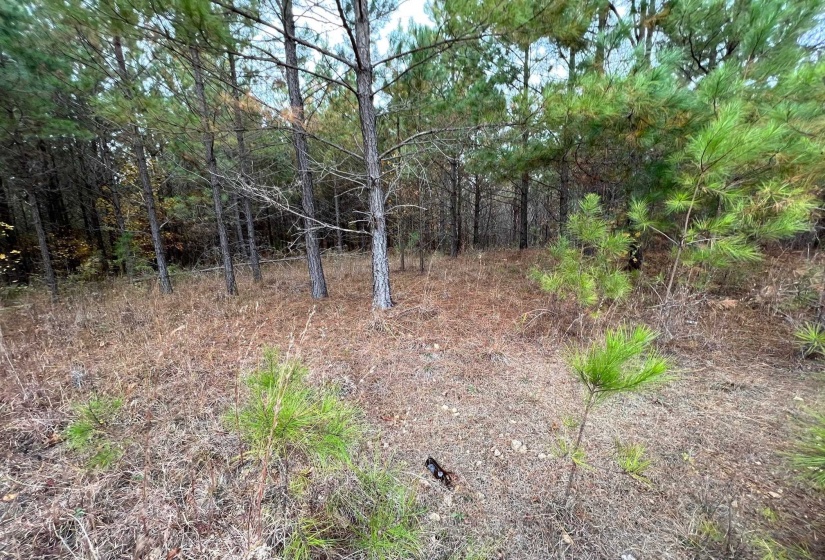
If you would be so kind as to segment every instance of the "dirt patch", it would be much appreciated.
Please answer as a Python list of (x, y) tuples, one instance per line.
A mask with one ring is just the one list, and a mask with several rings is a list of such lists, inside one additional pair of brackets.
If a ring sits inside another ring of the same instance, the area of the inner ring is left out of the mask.
[[(583, 440), (589, 469), (579, 474), (573, 509), (558, 508), (568, 462), (559, 456), (559, 445), (571, 437), (582, 406), (582, 391), (562, 362), (564, 345), (581, 342), (622, 321), (658, 324), (655, 291), (639, 287), (630, 305), (607, 309), (595, 320), (542, 293), (525, 275), (542, 254), (500, 251), (429, 261), (426, 273), (398, 272), (392, 277), (396, 307), (385, 313), (372, 312), (369, 257), (330, 257), (324, 264), (332, 297), (321, 302), (310, 300), (303, 262), (270, 265), (260, 286), (241, 274), (239, 298), (221, 298), (219, 277), (199, 275), (177, 281), (175, 294), (164, 298), (143, 285), (115, 284), (70, 288), (56, 307), (37, 294), (23, 295), (16, 308), (1, 310), (0, 491), (1, 549), (8, 558), (162, 558), (179, 547), (182, 558), (242, 558), (279, 539), (276, 518), (262, 537), (251, 532), (249, 505), (258, 480), (255, 466), (236, 460), (243, 448), (224, 420), (240, 398), (239, 376), (259, 362), (264, 347), (273, 346), (308, 363), (313, 383), (335, 382), (364, 409), (373, 434), (365, 444), (405, 470), (428, 511), (429, 558), (445, 558), (470, 539), (508, 558), (688, 558), (755, 557), (754, 539), (761, 536), (808, 546), (814, 558), (825, 554), (825, 516), (822, 497), (794, 479), (783, 457), (802, 409), (818, 405), (823, 380), (816, 363), (800, 361), (792, 349), (789, 323), (776, 310), (745, 294), (685, 296), (669, 322), (670, 338), (661, 345), (676, 365), (677, 380), (657, 391), (610, 400), (595, 410)], [(73, 416), (72, 405), (96, 394), (123, 397), (117, 436), (125, 453), (115, 469), (90, 472), (59, 436)], [(645, 483), (621, 473), (614, 458), (616, 440), (643, 444), (652, 463)], [(456, 474), (456, 487), (452, 492), (431, 478), (423, 464), (428, 455)]]

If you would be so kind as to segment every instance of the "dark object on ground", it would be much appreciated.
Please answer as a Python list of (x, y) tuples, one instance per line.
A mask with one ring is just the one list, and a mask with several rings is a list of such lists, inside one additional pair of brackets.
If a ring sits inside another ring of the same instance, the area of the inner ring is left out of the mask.
[(435, 478), (441, 481), (449, 488), (451, 487), (453, 482), (452, 473), (441, 468), (437, 461), (431, 457), (428, 457), (425, 464), (427, 468)]
[(633, 240), (628, 251), (628, 262), (626, 268), (627, 271), (639, 270), (641, 269), (643, 256), (641, 245), (638, 240)]

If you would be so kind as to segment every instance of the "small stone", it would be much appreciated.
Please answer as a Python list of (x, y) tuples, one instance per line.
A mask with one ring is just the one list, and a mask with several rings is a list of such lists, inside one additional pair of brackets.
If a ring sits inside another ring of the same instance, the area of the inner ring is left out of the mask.
[(446, 410), (450, 410), (449, 409), (448, 405), (444, 404), (443, 404), (441, 408), (446, 411)]
[(501, 452), (497, 449), (495, 449), (494, 452), (494, 456), (499, 457), (501, 454)]
[(440, 522), (441, 518), (441, 516), (437, 513), (434, 512), (429, 514), (428, 519), (431, 521), (436, 522)]
[(452, 496), (451, 494), (446, 494), (444, 498), (444, 502), (445, 506), (450, 507), (453, 505), (453, 501)]
[(777, 493), (772, 491), (769, 491), (768, 494), (772, 497), (777, 499), (781, 497), (780, 494)]
[(547, 457), (547, 455), (543, 453), (539, 453), (538, 455), (538, 459), (543, 460), (545, 460)]
[(629, 553), (623, 553), (620, 558), (622, 559), (620, 560), (637, 560), (635, 556), (633, 554)]
[(454, 411), (453, 416), (459, 416), (460, 414), (459, 412), (455, 412)]
[(522, 446), (523, 445), (521, 441), (514, 439), (511, 442), (511, 446), (514, 451), (518, 451)]
[(523, 445), (518, 449), (518, 453), (522, 454), (526, 454), (527, 450), (527, 446)]
[(439, 344), (435, 343), (433, 346), (435, 350), (439, 350), (440, 347)]
[(452, 413), (456, 413), (457, 412), (457, 408), (453, 407), (451, 410)]
[(793, 399), (795, 401), (799, 401), (801, 402), (805, 400), (802, 397), (798, 396), (794, 396)]

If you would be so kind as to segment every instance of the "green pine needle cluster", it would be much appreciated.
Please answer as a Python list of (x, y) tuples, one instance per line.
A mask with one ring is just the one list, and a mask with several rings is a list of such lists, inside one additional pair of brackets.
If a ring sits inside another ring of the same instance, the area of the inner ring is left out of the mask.
[(303, 382), (309, 370), (297, 360), (282, 360), (276, 350), (267, 350), (262, 368), (245, 379), (250, 391), (249, 397), (236, 415), (229, 415), (228, 422), (236, 426), (253, 454), (263, 457), (270, 453), (283, 458), (289, 453), (296, 453), (325, 466), (332, 460), (346, 462), (349, 458), (349, 449), (361, 433), (358, 408), (341, 401), (332, 389), (317, 389), (308, 386)]
[(123, 452), (120, 446), (111, 439), (110, 429), (122, 405), (122, 400), (118, 398), (97, 397), (90, 399), (87, 403), (75, 406), (76, 419), (69, 424), (63, 433), (68, 448), (87, 456), (87, 466), (92, 469), (106, 469), (118, 461)]
[(804, 357), (819, 356), (825, 356), (825, 326), (818, 322), (806, 322), (795, 331), (794, 335), (797, 345), (800, 349)]
[(640, 444), (622, 444), (618, 439), (615, 443), (616, 447), (616, 454), (617, 462), (622, 471), (629, 475), (640, 482), (649, 483), (649, 479), (644, 474), (651, 465), (652, 461), (645, 457), (646, 450), (644, 446)]
[(578, 210), (570, 216), (567, 226), (567, 235), (562, 237), (548, 249), (556, 264), (549, 272), (534, 270), (532, 274), (543, 290), (556, 294), (563, 298), (571, 298), (584, 307), (595, 307), (605, 300), (620, 301), (628, 296), (632, 288), (629, 274), (624, 270), (628, 257), (628, 252), (632, 239), (629, 233), (614, 228), (612, 223), (604, 217), (599, 196), (591, 193), (587, 195), (580, 201)]
[(632, 330), (624, 326), (606, 331), (604, 344), (595, 344), (585, 349), (572, 349), (567, 358), (568, 363), (587, 390), (597, 401), (614, 394), (636, 390), (653, 383), (666, 381), (664, 375), (668, 369), (669, 365), (666, 359), (650, 348), (657, 334), (647, 326), (638, 326)]

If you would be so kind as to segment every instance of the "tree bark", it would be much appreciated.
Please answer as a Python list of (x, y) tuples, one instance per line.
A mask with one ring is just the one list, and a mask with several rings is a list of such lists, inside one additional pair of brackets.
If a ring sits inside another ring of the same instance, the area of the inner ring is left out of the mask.
[[(519, 246), (520, 250), (528, 248), (529, 242), (528, 219), (528, 208), (530, 176), (529, 172), (525, 170), (522, 174), (521, 178), (520, 193), (520, 208), (519, 223), (520, 227)], [(524, 48), (523, 77), (523, 83), (522, 83), (525, 107), (525, 111), (529, 111), (528, 101), (530, 70), (529, 62), (530, 50), (529, 45)], [(529, 145), (529, 135), (528, 124), (525, 119), (524, 128), (522, 135), (522, 149), (526, 158)]]
[(232, 215), (238, 253), (246, 259), (248, 256), (246, 245), (243, 233), (243, 222), (241, 216), (241, 205), (240, 198), (237, 192), (233, 192), (231, 197)]
[(419, 257), (419, 272), (424, 273), (424, 255), (426, 243), (425, 233), (426, 231), (426, 226), (424, 204), (425, 200), (424, 193), (424, 186), (423, 182), (419, 180), (419, 237), (418, 241)]
[(359, 114), (364, 144), (364, 155), (370, 202), (372, 246), (373, 290), (373, 307), (379, 309), (390, 309), (393, 305), (390, 280), (385, 209), (385, 197), (381, 184), (380, 161), (377, 136), (375, 111), (372, 87), (373, 83), (373, 67), (371, 62), (369, 8), (369, 0), (355, 0), (355, 40), (357, 64), (356, 73), (357, 96), (359, 108)]
[(200, 116), (202, 128), (202, 140), (205, 152), (205, 161), (207, 165), (214, 206), (219, 241), (223, 264), (227, 295), (238, 295), (228, 238), (224, 221), (220, 187), (216, 159), (214, 153), (214, 135), (211, 131), (208, 115), (208, 110), (202, 73), (202, 67), (199, 50), (193, 45), (190, 49), (195, 81), (195, 87), (200, 107)]
[(37, 234), (44, 270), (45, 279), (53, 302), (57, 301), (58, 293), (55, 273), (53, 268), (45, 230), (42, 222), (35, 187), (27, 191), (30, 203), (33, 223)]
[[(131, 131), (132, 146), (138, 169), (139, 178), (143, 189), (144, 197), (156, 259), (160, 289), (162, 294), (171, 294), (173, 290), (167, 267), (163, 243), (155, 207), (154, 195), (148, 171), (143, 137), (137, 124), (131, 124)], [(119, 70), (121, 84), (127, 99), (133, 99), (130, 80), (123, 55), (120, 37), (115, 36), (113, 43)]]
[[(248, 153), (246, 149), (243, 122), (243, 117), (240, 104), (240, 90), (238, 85), (235, 58), (233, 54), (229, 52), (230, 74), (232, 89), (232, 95), (235, 103), (234, 112), (234, 123), (238, 148), (238, 155), (241, 172), (241, 179), (244, 187), (251, 185), (251, 176), (249, 166)], [(256, 240), (251, 202), (247, 196), (240, 194), (240, 201), (243, 205), (247, 231), (248, 254), (254, 282), (260, 282), (262, 278), (259, 255)]]
[(284, 70), (286, 78), (291, 108), (290, 122), (292, 129), (296, 159), (301, 185), (303, 215), (304, 213), (304, 234), (311, 287), (312, 297), (317, 299), (327, 297), (328, 293), (323, 270), (317, 233), (318, 227), (315, 217), (315, 211), (312, 173), (309, 167), (308, 150), (304, 120), (304, 102), (300, 89), (298, 70), (297, 47), (295, 39), (295, 26), (291, 0), (283, 0), (283, 8), (284, 42), (286, 65)]
[(476, 174), (474, 184), (474, 195), (473, 218), (473, 248), (478, 249), (480, 242), (479, 234), (480, 224), (481, 194), (480, 179)]
[(603, 6), (599, 8), (598, 15), (597, 31), (600, 37), (597, 40), (594, 62), (594, 64), (596, 71), (599, 75), (603, 75), (605, 68), (605, 50), (603, 40), (603, 34), (606, 28), (609, 7), (606, 1)]
[(559, 204), (559, 234), (562, 234), (568, 219), (568, 213), (570, 192), (569, 169), (569, 164), (566, 150), (562, 155), (560, 166)]
[(334, 199), (335, 221), (336, 229), (336, 248), (338, 253), (343, 253), (343, 233), (341, 229), (341, 219), (339, 197), (337, 182), (337, 178), (333, 178)]
[(450, 170), (449, 174), (450, 184), (450, 218), (451, 234), (450, 238), (451, 242), (450, 253), (450, 257), (457, 257), (460, 251), (461, 234), (460, 181), (458, 167), (458, 158), (450, 158)]
[[(58, 292), (56, 278), (52, 263), (51, 257), (46, 234), (41, 217), (37, 194), (37, 184), (32, 184), (26, 191), (31, 209), (32, 219), (37, 236), (44, 270), (45, 281), (49, 290), (52, 302), (56, 302), (58, 298)], [(41, 150), (42, 156), (41, 160), (42, 168), (39, 173), (35, 170), (31, 175), (36, 178), (39, 174), (42, 178), (48, 166), (46, 159), (45, 148), (41, 145)]]

